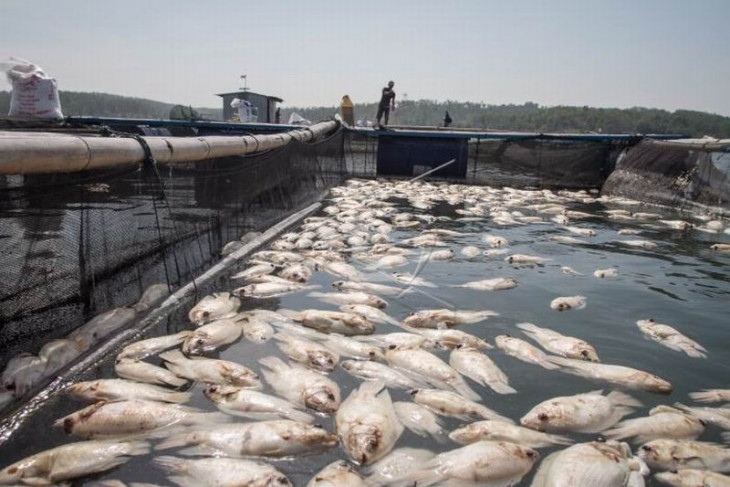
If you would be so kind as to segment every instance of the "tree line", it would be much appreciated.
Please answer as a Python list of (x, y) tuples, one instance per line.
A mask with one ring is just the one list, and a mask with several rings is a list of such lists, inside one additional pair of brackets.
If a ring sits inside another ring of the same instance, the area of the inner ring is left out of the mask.
[[(670, 111), (658, 109), (637, 107), (625, 109), (566, 106), (545, 107), (534, 103), (496, 105), (470, 102), (419, 100), (400, 101), (397, 111), (391, 115), (391, 124), (434, 126), (443, 125), (444, 112), (448, 111), (453, 121), (452, 127), (536, 132), (581, 133), (671, 133), (699, 137), (707, 135), (722, 138), (730, 138), (730, 118), (704, 112), (685, 110)], [(99, 93), (60, 91), (60, 99), (64, 115), (163, 119), (168, 118), (173, 104), (146, 99)], [(281, 120), (286, 123), (292, 110), (313, 122), (332, 117), (338, 110), (336, 106), (324, 107), (303, 107), (283, 108)], [(355, 120), (373, 120), (377, 110), (376, 103), (355, 104)], [(195, 108), (205, 119), (220, 120), (222, 116), (222, 108)], [(10, 95), (7, 91), (0, 91), (0, 117), (9, 111)]]

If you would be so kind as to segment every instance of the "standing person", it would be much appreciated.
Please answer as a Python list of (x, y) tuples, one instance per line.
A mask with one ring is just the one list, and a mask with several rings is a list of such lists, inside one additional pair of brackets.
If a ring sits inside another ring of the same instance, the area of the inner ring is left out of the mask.
[(444, 123), (444, 127), (449, 127), (453, 121), (448, 111), (445, 111), (445, 115), (443, 121)]
[(388, 125), (390, 111), (395, 109), (395, 93), (393, 90), (394, 82), (389, 80), (388, 86), (383, 88), (381, 98), (379, 104), (376, 118), (377, 120), (377, 127), (381, 127), (381, 119), (384, 114), (384, 126)]

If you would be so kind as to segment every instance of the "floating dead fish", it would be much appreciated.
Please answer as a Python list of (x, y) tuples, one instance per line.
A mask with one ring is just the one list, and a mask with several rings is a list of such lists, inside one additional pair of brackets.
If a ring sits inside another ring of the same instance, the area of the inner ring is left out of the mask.
[(617, 276), (618, 274), (618, 269), (614, 268), (609, 268), (605, 269), (598, 269), (593, 273), (594, 277), (599, 278), (612, 278)]
[(404, 429), (398, 418), (389, 394), (382, 382), (366, 382), (350, 394), (337, 411), (335, 421), (337, 432), (343, 447), (351, 459), (359, 464), (368, 465), (373, 463), (381, 458), (391, 451)]
[(555, 236), (550, 236), (549, 239), (558, 243), (565, 244), (585, 244), (586, 241), (574, 237), (568, 236), (557, 235)]
[(170, 295), (170, 287), (166, 284), (153, 284), (146, 288), (141, 297), (133, 307), (136, 312), (139, 313), (146, 311), (153, 305), (159, 302), (166, 297)]
[(117, 359), (126, 358), (134, 358), (141, 359), (161, 352), (179, 345), (189, 336), (194, 332), (185, 330), (176, 334), (160, 336), (138, 341), (127, 346), (117, 355)]
[(451, 352), (449, 363), (459, 373), (486, 387), (488, 387), (500, 394), (510, 394), (518, 392), (509, 385), (508, 378), (500, 368), (486, 355), (473, 348), (464, 346), (460, 346)]
[(397, 282), (411, 286), (435, 288), (437, 287), (437, 285), (417, 276), (411, 274), (405, 273), (393, 273), (392, 276)]
[(190, 321), (198, 326), (216, 319), (224, 318), (234, 313), (240, 307), (240, 300), (228, 293), (215, 293), (215, 294), (207, 296), (202, 299), (190, 310), (189, 315)]
[(307, 286), (287, 281), (286, 283), (279, 282), (275, 283), (260, 283), (247, 285), (233, 290), (233, 294), (239, 295), (246, 298), (263, 299), (278, 297), (289, 294), (321, 287), (317, 285)]
[(468, 399), (479, 399), (479, 395), (471, 389), (458, 372), (438, 357), (428, 351), (417, 349), (392, 349), (385, 352), (386, 360), (390, 366), (406, 372), (409, 375), (423, 382), (430, 384), (434, 387), (447, 390), (452, 389)]
[(482, 404), (468, 399), (461, 395), (454, 392), (437, 389), (417, 389), (410, 392), (413, 397), (414, 402), (427, 407), (439, 414), (460, 419), (467, 420), (471, 419), (475, 417), (500, 421), (512, 424), (515, 422), (510, 419), (501, 415)]
[(227, 384), (258, 389), (262, 387), (258, 375), (248, 368), (238, 363), (222, 360), (203, 358), (187, 359), (178, 349), (160, 354), (160, 358), (164, 360), (167, 368), (178, 376), (191, 380), (217, 384)]
[(452, 431), (448, 437), (459, 444), (465, 445), (479, 441), (503, 441), (510, 442), (533, 448), (550, 447), (556, 445), (566, 445), (572, 443), (571, 439), (567, 437), (544, 433), (530, 429), (500, 421), (488, 420), (484, 420), (475, 422)]
[(495, 312), (487, 310), (481, 311), (457, 311), (446, 309), (439, 309), (435, 310), (422, 310), (413, 313), (403, 321), (403, 326), (418, 328), (446, 328), (464, 324), (476, 323), (488, 319), (489, 317), (498, 316), (499, 314)]
[(401, 293), (403, 289), (399, 287), (392, 286), (374, 283), (350, 281), (336, 281), (331, 285), (341, 291), (350, 292), (363, 292), (375, 294), (380, 294), (393, 295)]
[(561, 271), (563, 274), (570, 275), (583, 275), (572, 268), (567, 266), (563, 266), (561, 267)]
[(494, 248), (500, 248), (509, 246), (509, 241), (504, 237), (487, 234), (482, 236), (482, 240), (489, 245)]
[(388, 323), (396, 326), (401, 326), (398, 321), (381, 310), (364, 304), (350, 304), (346, 305), (340, 306), (340, 310), (346, 313), (357, 314), (362, 316), (373, 323), (381, 323), (379, 324)]
[(182, 350), (185, 354), (192, 355), (198, 355), (215, 350), (221, 347), (237, 341), (240, 337), (242, 333), (242, 327), (241, 323), (233, 318), (212, 321), (198, 328), (184, 339)]
[(641, 446), (638, 451), (639, 456), (650, 468), (661, 470), (696, 469), (708, 470), (720, 472), (730, 472), (730, 449), (725, 446), (712, 443), (671, 439), (656, 439)]
[(255, 390), (225, 385), (209, 384), (204, 391), (205, 395), (222, 411), (228, 414), (256, 420), (288, 419), (309, 424), (314, 421), (314, 416), (300, 410), (305, 406), (292, 403), (286, 400), (260, 392)]
[(56, 485), (62, 482), (109, 470), (126, 462), (133, 456), (145, 455), (150, 452), (149, 443), (142, 441), (82, 441), (64, 445), (35, 454), (8, 466), (0, 471), (0, 485)]
[(495, 344), (507, 354), (524, 362), (540, 366), (546, 369), (556, 369), (560, 367), (550, 362), (548, 357), (545, 353), (523, 340), (507, 335), (500, 335), (495, 338)]
[(349, 336), (356, 335), (368, 335), (374, 332), (374, 325), (364, 317), (358, 314), (333, 311), (307, 309), (299, 312), (295, 312), (287, 310), (279, 310), (286, 313), (295, 321), (299, 322), (305, 326), (326, 333), (338, 333)]
[[(423, 328), (421, 329), (412, 329), (413, 333), (416, 333), (426, 338), (431, 342), (435, 344), (439, 347), (450, 349), (464, 348), (485, 349), (489, 349), (494, 348), (485, 340), (462, 331), (454, 329), (431, 329)], [(406, 346), (402, 348), (424, 348), (422, 343), (417, 347), (410, 347)]]
[(119, 379), (102, 379), (93, 381), (79, 382), (70, 386), (66, 389), (67, 393), (76, 398), (92, 401), (109, 401), (132, 400), (136, 399), (140, 400), (175, 403), (187, 402), (192, 397), (190, 393), (171, 391), (165, 388), (149, 384)]
[(289, 335), (278, 333), (274, 337), (280, 350), (286, 355), (293, 360), (301, 363), (314, 370), (327, 373), (332, 372), (339, 362), (339, 355), (330, 350), (326, 347), (315, 342)]
[(705, 470), (683, 469), (676, 471), (655, 473), (655, 478), (665, 484), (675, 487), (730, 487), (730, 476), (723, 475), (718, 473)]
[(199, 459), (185, 459), (169, 456), (160, 456), (151, 460), (154, 464), (172, 473), (171, 479), (181, 486), (194, 486), (212, 485), (224, 487), (235, 486), (263, 486), (292, 487), (291, 483), (284, 474), (267, 464), (241, 459), (208, 457)]
[(613, 429), (603, 432), (606, 437), (612, 439), (621, 439), (634, 437), (636, 442), (643, 443), (659, 438), (694, 440), (705, 430), (705, 423), (696, 417), (672, 407), (662, 405), (656, 407), (649, 411), (649, 416), (630, 419), (617, 424)]
[(373, 380), (382, 382), (389, 388), (397, 388), (409, 390), (423, 386), (425, 384), (414, 379), (403, 373), (384, 364), (376, 362), (352, 360), (342, 362), (341, 366), (351, 375), (367, 380)]
[(307, 483), (307, 487), (366, 487), (367, 485), (361, 476), (355, 471), (353, 467), (349, 465), (344, 460), (338, 460), (331, 463), (315, 474), (313, 478)]
[(730, 389), (707, 389), (702, 391), (689, 394), (691, 398), (698, 402), (706, 403), (717, 402), (730, 402)]
[(505, 261), (511, 264), (519, 264), (534, 265), (543, 264), (551, 260), (551, 259), (542, 258), (542, 257), (528, 255), (522, 254), (513, 254), (504, 259)]
[(688, 356), (696, 358), (706, 358), (707, 354), (707, 350), (701, 345), (683, 334), (674, 328), (668, 325), (658, 323), (651, 319), (646, 320), (640, 320), (635, 323), (645, 336), (673, 350), (686, 353)]
[(340, 407), (340, 390), (337, 383), (322, 375), (297, 364), (288, 365), (276, 357), (265, 357), (258, 361), (264, 368), (262, 372), (266, 380), (278, 395), (297, 405), (304, 406), (322, 413), (333, 413)]
[(119, 377), (130, 380), (160, 385), (168, 385), (174, 387), (179, 387), (187, 384), (187, 380), (178, 376), (169, 370), (132, 358), (123, 358), (115, 360), (115, 372)]
[(573, 309), (577, 309), (576, 310), (585, 308), (586, 304), (586, 298), (583, 296), (571, 296), (567, 297), (558, 297), (551, 301), (550, 306), (553, 310), (562, 311)]
[(646, 240), (620, 240), (616, 242), (619, 243), (617, 244), (633, 247), (648, 249), (652, 249), (658, 246), (655, 242), (653, 242)]
[(317, 299), (320, 301), (335, 305), (360, 304), (375, 307), (373, 308), (383, 309), (388, 306), (388, 302), (372, 294), (356, 291), (350, 292), (327, 293), (317, 292), (313, 292), (308, 294), (307, 296)]
[(465, 246), (460, 251), (462, 255), (468, 258), (472, 258), (477, 256), (481, 254), (482, 250), (477, 247), (473, 246)]
[(617, 365), (595, 363), (552, 356), (547, 359), (560, 367), (560, 371), (574, 375), (597, 380), (604, 381), (631, 389), (645, 390), (658, 393), (671, 393), (672, 389), (671, 383), (653, 374), (629, 367)]
[(432, 412), (423, 406), (412, 402), (395, 402), (393, 405), (400, 421), (410, 431), (419, 436), (426, 438), (430, 437), (441, 443), (446, 442), (446, 433), (443, 428), (443, 424), (439, 418)]
[(711, 250), (723, 252), (730, 252), (730, 244), (723, 244), (717, 243), (719, 244), (713, 244), (710, 248)]
[(552, 330), (546, 328), (542, 328), (530, 323), (521, 323), (516, 325), (519, 328), (528, 336), (537, 342), (546, 350), (560, 356), (570, 358), (595, 362), (599, 362), (595, 348), (587, 342), (577, 338), (566, 336)]
[(518, 285), (517, 281), (513, 278), (494, 278), (485, 280), (468, 282), (460, 285), (454, 285), (451, 287), (459, 287), (485, 291), (495, 291), (512, 289)]
[(595, 230), (578, 227), (572, 226), (566, 226), (565, 229), (572, 233), (573, 233), (586, 237), (594, 237), (598, 234), (594, 231)]
[(521, 424), (535, 430), (553, 433), (599, 433), (613, 426), (625, 416), (629, 414), (642, 405), (639, 401), (624, 393), (615, 390), (604, 397), (599, 390), (587, 393), (568, 396), (551, 398), (535, 406), (520, 420)]
[(395, 486), (403, 486), (408, 485), (404, 479), (411, 472), (435, 456), (434, 452), (425, 449), (407, 448), (399, 448), (393, 450), (379, 461), (364, 469), (368, 474), (367, 485), (373, 487), (384, 485)]

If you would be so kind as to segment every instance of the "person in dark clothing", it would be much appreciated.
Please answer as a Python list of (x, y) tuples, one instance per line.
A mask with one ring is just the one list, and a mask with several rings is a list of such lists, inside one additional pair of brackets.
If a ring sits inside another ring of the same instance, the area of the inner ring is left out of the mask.
[(394, 82), (389, 80), (388, 86), (383, 88), (380, 102), (378, 108), (376, 119), (377, 119), (377, 127), (381, 127), (381, 119), (384, 115), (384, 125), (387, 126), (389, 121), (389, 116), (391, 109), (395, 111), (395, 93), (393, 90)]
[(450, 126), (452, 122), (452, 118), (450, 116), (448, 111), (445, 111), (445, 115), (443, 120), (444, 124), (444, 127), (448, 127)]
[(278, 106), (275, 112), (275, 122), (276, 124), (280, 124), (281, 116), (281, 110)]

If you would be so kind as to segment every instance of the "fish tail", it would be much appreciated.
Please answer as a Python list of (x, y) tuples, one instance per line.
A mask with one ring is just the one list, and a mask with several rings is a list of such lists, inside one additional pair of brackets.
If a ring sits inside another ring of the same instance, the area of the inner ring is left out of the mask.
[(277, 357), (273, 356), (267, 356), (259, 360), (259, 364), (275, 372), (280, 370), (284, 370), (288, 369), (287, 364)]
[(552, 443), (556, 445), (568, 445), (574, 443), (574, 440), (566, 436), (549, 434), (551, 435), (547, 435)]
[(619, 423), (613, 428), (604, 432), (603, 435), (608, 439), (617, 440), (624, 439), (630, 437), (635, 436), (637, 431), (635, 425), (635, 420), (627, 420)]
[(487, 383), (490, 388), (499, 394), (512, 394), (517, 393), (517, 390), (505, 383), (499, 382)]
[(629, 408), (639, 407), (643, 406), (643, 403), (626, 393), (619, 391), (612, 391), (606, 396), (612, 404), (619, 406), (625, 406)]
[(450, 384), (453, 389), (460, 394), (466, 398), (472, 400), (478, 401), (480, 398), (479, 394), (474, 391), (460, 376), (458, 379), (454, 381)]
[(493, 410), (485, 406), (480, 404), (475, 408), (475, 412), (480, 416), (485, 419), (491, 420), (500, 421), (511, 424), (516, 424), (513, 420), (499, 414)]
[(187, 432), (171, 435), (160, 442), (155, 446), (155, 450), (164, 450), (174, 448), (182, 447), (188, 445), (188, 440), (189, 436)]
[(516, 326), (525, 333), (529, 337), (534, 339), (534, 334), (539, 332), (540, 328), (535, 325), (534, 324), (525, 322), (526, 323), (518, 323)]
[(159, 456), (152, 459), (152, 462), (158, 466), (168, 471), (178, 473), (185, 473), (187, 469), (186, 464), (187, 460), (171, 456)]
[(130, 441), (125, 444), (125, 455), (130, 456), (136, 456), (148, 454), (150, 451), (150, 443), (146, 441)]

